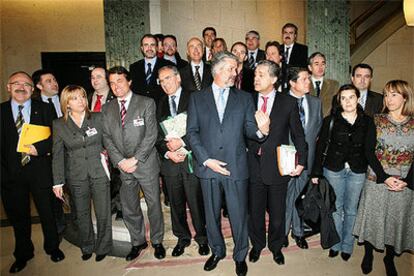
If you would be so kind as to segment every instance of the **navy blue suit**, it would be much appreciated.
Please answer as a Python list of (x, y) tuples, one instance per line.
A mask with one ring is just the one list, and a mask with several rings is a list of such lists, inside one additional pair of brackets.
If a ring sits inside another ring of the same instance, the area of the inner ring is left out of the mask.
[[(255, 110), (253, 100), (250, 94), (234, 88), (230, 89), (222, 123), (220, 123), (212, 89), (211, 86), (198, 92), (191, 94), (188, 110), (187, 137), (197, 161), (195, 172), (201, 182), (205, 207), (207, 228), (207, 236), (212, 253), (220, 257), (224, 257), (226, 253), (224, 242), (220, 227), (221, 194), (223, 189), (225, 197), (232, 229), (234, 243), (233, 260), (238, 261), (244, 261), (248, 251), (247, 210), (248, 169), (245, 137), (252, 139), (258, 139), (256, 134), (258, 130), (254, 116)], [(208, 159), (216, 159), (227, 163), (226, 168), (231, 172), (230, 176), (224, 176), (215, 172), (202, 164)]]

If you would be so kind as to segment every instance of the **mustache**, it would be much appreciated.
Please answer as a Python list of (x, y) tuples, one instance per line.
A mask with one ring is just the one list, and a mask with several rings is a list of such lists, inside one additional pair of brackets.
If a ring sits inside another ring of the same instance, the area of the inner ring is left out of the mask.
[(18, 93), (26, 93), (28, 92), (22, 89), (18, 89), (13, 92)]

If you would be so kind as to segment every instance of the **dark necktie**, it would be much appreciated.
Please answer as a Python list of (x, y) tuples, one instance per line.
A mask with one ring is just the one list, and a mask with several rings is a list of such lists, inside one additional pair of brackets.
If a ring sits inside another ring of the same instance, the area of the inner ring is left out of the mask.
[(174, 118), (177, 114), (177, 109), (175, 100), (176, 96), (174, 95), (170, 97), (171, 111), (172, 118), (173, 116)]
[(320, 96), (321, 88), (320, 87), (321, 81), (315, 81), (316, 89), (316, 96), (319, 97)]
[(48, 102), (49, 104), (52, 108), (56, 116), (57, 119), (59, 117), (57, 113), (56, 109), (52, 100), (52, 98), (48, 98)]
[(237, 89), (241, 89), (242, 79), (242, 71), (241, 71), (237, 74), (235, 82), (235, 86)]
[(302, 124), (302, 127), (306, 126), (305, 125), (305, 113), (303, 105), (303, 101), (304, 97), (302, 97), (298, 99), (298, 103), (300, 119)]
[[(18, 108), (18, 115), (15, 123), (18, 134), (20, 135), (21, 131), (22, 131), (22, 127), (25, 122), (24, 119), (22, 112), (22, 110), (24, 107), (23, 105), (19, 105)], [(30, 156), (26, 153), (21, 153), (21, 165), (24, 166), (29, 163), (30, 159)]]
[(127, 111), (125, 106), (126, 100), (122, 100), (120, 101), (121, 105), (121, 109), (120, 114), (122, 125), (123, 128), (125, 124), (125, 122), (126, 113)]
[(254, 69), (255, 65), (254, 67), (255, 63), (254, 56), (254, 52), (251, 52), (249, 58), (248, 62), (249, 68)]
[(101, 110), (102, 105), (101, 100), (103, 96), (104, 95), (96, 95), (96, 102), (93, 109), (93, 112), (100, 112)]
[(148, 63), (147, 66), (148, 68), (146, 72), (146, 83), (147, 85), (151, 82), (150, 81), (152, 73), (152, 69), (151, 68), (152, 64), (150, 63)]
[(201, 90), (202, 86), (201, 85), (201, 77), (199, 71), (200, 66), (196, 64), (195, 69), (194, 79), (196, 87), (197, 90)]
[(285, 56), (285, 63), (288, 64), (289, 64), (289, 53), (290, 47), (286, 47)]

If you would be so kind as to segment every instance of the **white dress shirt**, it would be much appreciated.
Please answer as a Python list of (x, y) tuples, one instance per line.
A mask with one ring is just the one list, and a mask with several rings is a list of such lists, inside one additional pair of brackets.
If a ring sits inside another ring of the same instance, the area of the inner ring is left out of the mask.
[(54, 106), (54, 108), (57, 114), (58, 118), (62, 117), (63, 115), (61, 110), (59, 96), (57, 95), (55, 95), (51, 97), (46, 96), (42, 94), (41, 93), (41, 97), (42, 101), (49, 104), (49, 103), (48, 99), (51, 98)]
[(296, 96), (292, 91), (289, 91), (290, 95), (296, 98), (297, 99), (303, 98), (303, 100), (302, 104), (305, 114), (305, 126), (307, 125), (309, 118), (309, 106), (307, 101), (307, 97), (306, 99), (305, 95), (301, 97)]
[(199, 70), (198, 71), (200, 75), (200, 79), (202, 82), (203, 74), (204, 64), (201, 60), (199, 64), (195, 64), (192, 60), (191, 62), (192, 74), (194, 76), (196, 72), (196, 70), (195, 66), (199, 66)]
[(266, 114), (270, 115), (273, 105), (275, 99), (276, 91), (274, 90), (265, 96), (259, 93), (258, 96), (257, 110), (261, 110), (264, 102), (263, 97), (268, 97), (266, 108)]

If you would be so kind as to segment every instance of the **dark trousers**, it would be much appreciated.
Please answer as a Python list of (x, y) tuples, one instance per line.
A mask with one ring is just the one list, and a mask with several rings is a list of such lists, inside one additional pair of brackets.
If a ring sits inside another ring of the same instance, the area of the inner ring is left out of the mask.
[(194, 239), (199, 244), (207, 244), (207, 239), (204, 209), (201, 188), (198, 178), (194, 174), (190, 174), (183, 170), (176, 176), (164, 176), (164, 184), (166, 185), (169, 196), (170, 204), (172, 227), (173, 233), (179, 240), (178, 242), (188, 243), (191, 239), (191, 233), (187, 221), (186, 205), (188, 204), (190, 211), (193, 226), (196, 232)]
[[(112, 247), (112, 226), (110, 200), (110, 185), (107, 178), (100, 178), (98, 179), (90, 179), (82, 181), (70, 181), (70, 188), (76, 212), (78, 226), (79, 228), (78, 232), (80, 243), (80, 247), (83, 254), (89, 254), (95, 251), (97, 255), (108, 254)], [(91, 215), (91, 198), (93, 203), (96, 217), (97, 227), (97, 231), (96, 244), (95, 242), (95, 238)]]
[(274, 253), (280, 251), (285, 237), (285, 217), (286, 203), (287, 183), (279, 183), (272, 185), (265, 185), (260, 180), (257, 182), (249, 182), (249, 237), (254, 248), (261, 251), (266, 245), (266, 229), (265, 218), (266, 210), (268, 210), (269, 216), (268, 241), (268, 248)]
[(5, 210), (9, 220), (13, 227), (15, 238), (15, 248), (14, 255), (17, 260), (27, 260), (33, 256), (34, 248), (31, 237), (30, 193), (31, 193), (40, 218), (41, 225), (44, 238), (44, 249), (48, 255), (59, 246), (59, 241), (56, 224), (53, 212), (53, 196), (52, 187), (40, 188), (40, 181), (36, 178), (36, 174), (32, 172), (29, 164), (22, 168), (22, 172), (18, 174), (17, 179), (1, 185), (1, 194)]
[(247, 194), (248, 180), (240, 180), (234, 181), (222, 176), (216, 178), (208, 179), (200, 179), (203, 195), (206, 218), (207, 234), (209, 244), (212, 250), (212, 253), (223, 258), (226, 254), (226, 248), (221, 229), (221, 221), (222, 191), (224, 191), (233, 238), (234, 243), (233, 258), (236, 261), (244, 261), (248, 252), (249, 243), (248, 242), (247, 217)]

